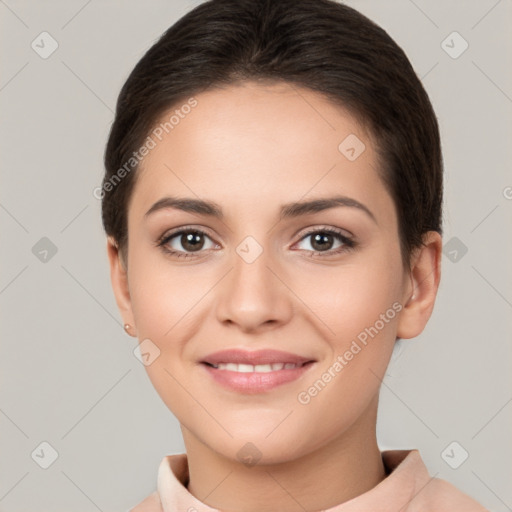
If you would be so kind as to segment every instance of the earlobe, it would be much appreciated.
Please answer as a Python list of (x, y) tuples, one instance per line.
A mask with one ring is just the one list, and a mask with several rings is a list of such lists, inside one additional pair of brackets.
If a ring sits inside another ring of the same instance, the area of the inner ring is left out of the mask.
[(117, 305), (121, 314), (123, 320), (123, 324), (135, 325), (131, 305), (131, 300), (128, 281), (127, 270), (124, 263), (117, 244), (113, 237), (107, 237), (107, 253), (109, 258), (111, 282)]
[(398, 320), (397, 337), (407, 339), (416, 337), (423, 331), (432, 313), (439, 285), (441, 272), (442, 239), (440, 234), (434, 231), (430, 231), (424, 235), (424, 244), (414, 253), (410, 273), (410, 283), (404, 291), (403, 300), (404, 307)]

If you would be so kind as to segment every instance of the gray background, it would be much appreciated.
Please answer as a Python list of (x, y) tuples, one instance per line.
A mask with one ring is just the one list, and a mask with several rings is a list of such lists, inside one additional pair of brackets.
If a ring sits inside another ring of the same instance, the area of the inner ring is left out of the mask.
[[(1, 316), (0, 397), (0, 512), (123, 511), (133, 506), (156, 488), (157, 468), (163, 456), (184, 451), (178, 424), (152, 387), (142, 364), (133, 356), (136, 341), (124, 334), (111, 289), (98, 202), (91, 192), (102, 180), (102, 157), (117, 95), (130, 70), (159, 35), (197, 2), (152, 0), (147, 2), (83, 0), (37, 2), (0, 0), (2, 62), (0, 80), (2, 183), (0, 196), (1, 252), (0, 298)], [(446, 169), (445, 251), (442, 281), (433, 317), (421, 337), (399, 344), (382, 388), (378, 433), (381, 449), (418, 447), (431, 474), (450, 481), (494, 511), (512, 510), (512, 385), (512, 314), (512, 176), (510, 172), (512, 145), (511, 0), (446, 1), (408, 0), (353, 0), (348, 2), (385, 28), (409, 56), (431, 98), (440, 121)], [(30, 45), (45, 30), (59, 43), (56, 51), (44, 60)], [(455, 30), (470, 46), (456, 58), (464, 43), (453, 36), (441, 44)], [(59, 455), (46, 470), (40, 466), (51, 462), (52, 449)], [(469, 458), (456, 469), (463, 457), (466, 450)]]

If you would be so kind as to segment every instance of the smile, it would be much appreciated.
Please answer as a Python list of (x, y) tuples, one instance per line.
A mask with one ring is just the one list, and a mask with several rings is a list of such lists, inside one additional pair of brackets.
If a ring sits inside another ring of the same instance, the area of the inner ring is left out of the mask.
[(286, 370), (290, 370), (304, 365), (300, 365), (293, 363), (284, 363), (262, 364), (253, 365), (249, 364), (223, 363), (219, 363), (215, 365), (210, 365), (214, 368), (221, 370), (225, 370), (237, 372), (242, 373), (251, 373), (255, 372), (262, 373), (268, 373), (273, 371)]
[(222, 388), (238, 393), (247, 394), (255, 394), (269, 392), (283, 385), (297, 380), (316, 365), (314, 361), (310, 361), (302, 364), (288, 363), (283, 363), (261, 364), (254, 365), (243, 363), (219, 363), (214, 365), (206, 363), (199, 365), (205, 369), (209, 377), (214, 385), (218, 385)]

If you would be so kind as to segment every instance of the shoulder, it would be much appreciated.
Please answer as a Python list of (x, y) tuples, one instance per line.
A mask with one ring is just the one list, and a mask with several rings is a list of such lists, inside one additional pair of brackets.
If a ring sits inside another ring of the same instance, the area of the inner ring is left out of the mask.
[(159, 496), (158, 490), (153, 492), (141, 502), (133, 508), (128, 510), (127, 512), (162, 512), (163, 510)]
[(488, 510), (468, 495), (464, 493), (447, 481), (437, 478), (432, 478), (427, 484), (423, 490), (425, 500), (424, 503), (433, 510), (450, 512), (455, 510), (458, 512), (489, 512)]
[(380, 487), (383, 492), (396, 494), (400, 491), (404, 492), (405, 501), (403, 512), (423, 512), (427, 511), (446, 512), (487, 512), (489, 511), (472, 498), (447, 481), (430, 475), (418, 449), (411, 450), (391, 450), (382, 452), (383, 460), (386, 469), (390, 474)]

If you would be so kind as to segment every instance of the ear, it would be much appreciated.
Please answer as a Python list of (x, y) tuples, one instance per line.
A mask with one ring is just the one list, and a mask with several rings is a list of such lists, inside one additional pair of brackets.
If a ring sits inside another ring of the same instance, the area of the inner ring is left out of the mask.
[(429, 231), (424, 236), (422, 246), (413, 254), (409, 276), (409, 283), (406, 287), (402, 300), (404, 307), (400, 315), (397, 328), (397, 337), (407, 339), (416, 337), (423, 331), (432, 313), (439, 285), (441, 273), (442, 239), (440, 234), (434, 231)]
[(107, 237), (107, 253), (109, 258), (111, 282), (117, 305), (123, 319), (123, 323), (132, 326), (132, 331), (135, 330), (128, 280), (126, 265), (119, 250), (118, 245), (112, 237)]

